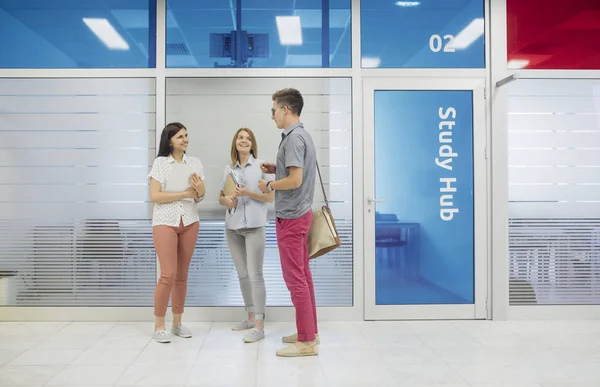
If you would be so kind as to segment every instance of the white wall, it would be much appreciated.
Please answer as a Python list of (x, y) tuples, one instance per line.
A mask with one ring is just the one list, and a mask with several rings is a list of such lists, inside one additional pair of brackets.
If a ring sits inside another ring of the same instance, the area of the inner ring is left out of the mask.
[[(168, 78), (167, 83), (167, 122), (178, 121), (188, 127), (190, 138), (189, 154), (199, 157), (205, 166), (207, 197), (199, 208), (204, 217), (223, 218), (223, 208), (218, 204), (219, 188), (225, 164), (230, 163), (230, 150), (232, 137), (240, 127), (250, 127), (257, 137), (259, 158), (275, 162), (278, 145), (281, 139), (281, 131), (277, 129), (271, 118), (272, 95), (276, 90), (287, 87), (297, 87), (303, 94), (305, 105), (301, 118), (306, 128), (313, 136), (329, 198), (333, 203), (332, 210), (336, 218), (352, 219), (352, 151), (351, 118), (351, 83), (349, 78), (330, 79), (324, 78), (295, 79), (291, 78)], [(317, 189), (315, 199), (315, 208), (322, 200), (322, 193)]]

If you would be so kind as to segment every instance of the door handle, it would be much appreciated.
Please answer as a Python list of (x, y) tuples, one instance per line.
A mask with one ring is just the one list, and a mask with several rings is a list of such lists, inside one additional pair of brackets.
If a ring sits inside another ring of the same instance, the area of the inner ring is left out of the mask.
[(380, 199), (369, 197), (367, 199), (369, 203), (370, 204), (375, 203), (379, 203), (385, 201), (382, 199)]

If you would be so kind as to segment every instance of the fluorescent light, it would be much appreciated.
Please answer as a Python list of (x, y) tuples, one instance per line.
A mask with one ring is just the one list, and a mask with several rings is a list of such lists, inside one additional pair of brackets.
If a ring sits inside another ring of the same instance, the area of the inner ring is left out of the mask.
[(476, 18), (455, 37), (453, 42), (450, 47), (458, 50), (467, 48), (474, 42), (482, 36), (484, 35), (484, 18)]
[(525, 59), (514, 59), (509, 61), (508, 60), (507, 67), (509, 69), (520, 69), (524, 68), (529, 64), (529, 60)]
[(419, 1), (396, 1), (395, 5), (401, 7), (411, 7), (418, 6), (422, 3)]
[(377, 57), (363, 57), (361, 60), (361, 67), (364, 68), (378, 68), (381, 62), (381, 59)]
[(281, 45), (302, 45), (302, 31), (301, 24), (299, 16), (276, 16), (276, 22), (278, 30)]
[(106, 18), (83, 18), (83, 21), (98, 38), (111, 50), (129, 50), (129, 45), (110, 23)]

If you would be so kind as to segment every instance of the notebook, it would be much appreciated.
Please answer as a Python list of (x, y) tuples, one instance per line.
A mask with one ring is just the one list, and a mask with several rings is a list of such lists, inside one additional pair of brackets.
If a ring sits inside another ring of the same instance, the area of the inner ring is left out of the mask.
[(165, 188), (165, 192), (181, 192), (187, 190), (190, 186), (190, 177), (194, 172), (200, 176), (202, 176), (202, 172), (200, 167), (195, 167), (188, 164), (182, 164), (176, 163), (172, 165), (172, 169), (170, 175), (168, 176)]

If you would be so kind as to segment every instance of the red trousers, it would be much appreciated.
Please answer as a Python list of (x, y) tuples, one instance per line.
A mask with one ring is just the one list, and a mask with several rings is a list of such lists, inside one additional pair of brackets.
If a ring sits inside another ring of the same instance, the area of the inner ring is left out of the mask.
[(317, 324), (316, 307), (313, 282), (309, 264), (308, 248), (307, 243), (312, 220), (312, 211), (309, 212), (296, 219), (288, 219), (276, 218), (276, 233), (284, 281), (291, 294), (291, 298), (296, 312), (296, 323), (299, 342), (315, 341), (315, 333), (318, 333)]

